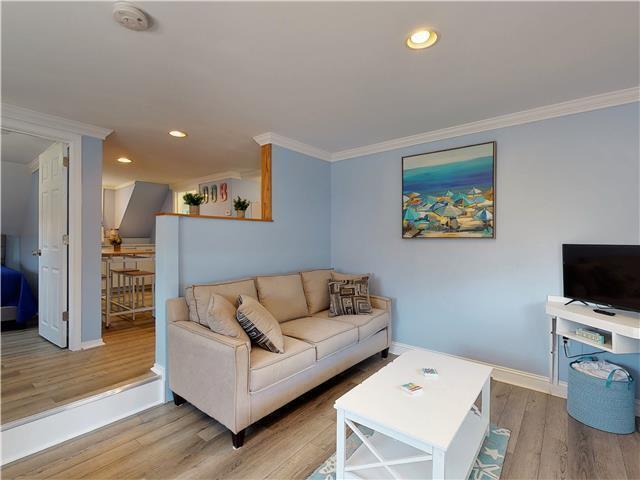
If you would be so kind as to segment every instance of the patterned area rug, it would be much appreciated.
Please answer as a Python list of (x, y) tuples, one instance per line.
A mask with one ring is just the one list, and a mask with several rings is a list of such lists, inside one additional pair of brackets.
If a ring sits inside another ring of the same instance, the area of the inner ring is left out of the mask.
[[(468, 480), (498, 480), (501, 474), (504, 458), (511, 432), (510, 430), (491, 425), (489, 436), (485, 440), (479, 454), (472, 469)], [(309, 476), (307, 480), (335, 480), (335, 475), (336, 461), (334, 453)], [(349, 456), (360, 446), (361, 441), (355, 434), (351, 434), (346, 441), (347, 456)]]

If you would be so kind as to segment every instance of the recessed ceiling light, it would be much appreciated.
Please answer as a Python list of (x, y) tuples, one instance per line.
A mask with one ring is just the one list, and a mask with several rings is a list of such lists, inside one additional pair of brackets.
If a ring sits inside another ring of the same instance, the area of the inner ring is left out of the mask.
[(422, 49), (427, 48), (435, 44), (438, 37), (436, 32), (424, 29), (421, 29), (414, 32), (407, 38), (406, 43), (409, 48), (414, 49)]
[(168, 131), (169, 135), (180, 138), (183, 138), (187, 136), (187, 133), (177, 130), (173, 130), (169, 132)]
[(132, 163), (132, 162), (133, 161), (128, 158), (124, 157), (121, 157), (116, 160), (121, 163), (127, 163), (125, 164)]

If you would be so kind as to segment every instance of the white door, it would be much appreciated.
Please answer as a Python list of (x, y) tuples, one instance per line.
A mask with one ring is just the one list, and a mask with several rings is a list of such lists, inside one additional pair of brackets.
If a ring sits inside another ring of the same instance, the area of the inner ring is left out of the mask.
[(64, 165), (64, 144), (56, 143), (39, 156), (39, 273), (38, 277), (39, 287), (39, 335), (61, 347), (67, 347), (67, 320), (62, 318), (67, 308), (67, 247), (65, 239), (67, 232), (67, 169)]

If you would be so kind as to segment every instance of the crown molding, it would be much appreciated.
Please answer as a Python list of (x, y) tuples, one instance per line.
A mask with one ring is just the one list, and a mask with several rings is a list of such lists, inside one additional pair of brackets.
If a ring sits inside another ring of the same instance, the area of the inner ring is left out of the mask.
[(90, 136), (104, 140), (113, 130), (100, 127), (43, 113), (20, 107), (3, 103), (1, 115), (4, 123), (4, 118), (44, 127), (54, 128), (78, 135)]
[(328, 161), (332, 161), (332, 156), (330, 152), (318, 148), (307, 144), (278, 134), (273, 132), (267, 132), (256, 136), (252, 138), (261, 146), (267, 144), (274, 144), (288, 149), (294, 151), (323, 160)]
[(331, 161), (338, 161), (398, 149), (445, 139), (513, 126), (610, 107), (636, 102), (640, 101), (640, 87), (631, 88), (572, 100), (496, 117), (442, 129), (390, 140), (365, 146), (348, 149), (336, 152), (331, 155)]

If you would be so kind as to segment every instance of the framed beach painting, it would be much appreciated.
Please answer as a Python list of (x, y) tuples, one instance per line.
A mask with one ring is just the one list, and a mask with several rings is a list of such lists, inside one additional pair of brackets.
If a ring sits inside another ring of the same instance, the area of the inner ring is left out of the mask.
[(402, 157), (402, 238), (495, 238), (495, 212), (496, 142), (486, 143)]

